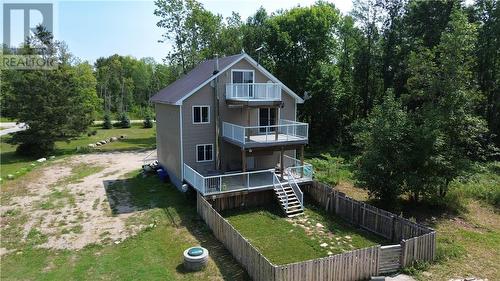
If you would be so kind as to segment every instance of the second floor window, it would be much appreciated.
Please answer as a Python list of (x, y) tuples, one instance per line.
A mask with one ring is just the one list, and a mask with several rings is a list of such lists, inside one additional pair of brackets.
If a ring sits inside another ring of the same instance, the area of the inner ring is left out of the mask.
[(210, 123), (210, 107), (208, 106), (193, 106), (193, 123), (196, 124), (203, 124)]

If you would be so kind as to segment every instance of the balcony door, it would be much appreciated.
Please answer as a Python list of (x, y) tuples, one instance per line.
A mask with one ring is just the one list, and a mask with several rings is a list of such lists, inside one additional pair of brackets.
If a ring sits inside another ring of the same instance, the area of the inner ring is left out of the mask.
[(254, 71), (252, 70), (232, 70), (232, 83), (235, 84), (243, 84), (241, 85), (233, 86), (233, 92), (234, 90), (238, 91), (236, 96), (241, 96), (242, 93), (244, 93), (243, 97), (244, 96), (253, 97), (253, 86), (251, 85), (247, 85), (250, 83), (254, 83)]
[[(259, 108), (259, 126), (272, 126), (277, 124), (277, 118), (278, 112), (277, 108)], [(258, 130), (262, 133), (266, 133), (266, 128), (261, 128)], [(269, 131), (275, 131), (276, 127), (271, 127)]]

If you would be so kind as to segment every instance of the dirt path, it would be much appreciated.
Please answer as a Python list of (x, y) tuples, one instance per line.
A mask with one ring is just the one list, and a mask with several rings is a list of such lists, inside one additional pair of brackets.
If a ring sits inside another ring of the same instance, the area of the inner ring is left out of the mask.
[[(126, 194), (117, 194), (117, 191), (110, 191), (107, 187), (130, 172), (140, 169), (143, 159), (150, 151), (141, 152), (120, 152), (80, 155), (60, 160), (42, 169), (39, 176), (23, 183), (28, 193), (11, 198), (7, 203), (0, 207), (0, 212), (3, 218), (8, 214), (14, 214), (25, 219), (16, 220), (20, 232), (19, 237), (24, 243), (38, 237), (38, 247), (61, 249), (80, 249), (91, 243), (110, 242), (119, 243), (124, 239), (136, 233), (145, 226), (139, 225), (129, 225), (125, 222), (130, 216), (140, 215), (140, 211), (135, 212), (133, 205), (128, 202)], [(12, 250), (1, 249), (0, 253), (8, 252)], [(113, 212), (110, 205), (115, 209), (119, 212)]]

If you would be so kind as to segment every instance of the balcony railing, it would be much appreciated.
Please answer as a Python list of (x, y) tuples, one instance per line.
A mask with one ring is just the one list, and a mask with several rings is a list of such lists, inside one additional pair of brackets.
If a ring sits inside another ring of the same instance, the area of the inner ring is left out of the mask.
[(223, 136), (233, 141), (244, 145), (252, 143), (256, 144), (261, 143), (292, 142), (291, 141), (308, 141), (308, 124), (289, 120), (280, 120), (279, 125), (265, 126), (253, 126), (245, 127), (226, 122), (223, 122)]
[(274, 169), (263, 170), (247, 172), (224, 174), (212, 176), (204, 176), (199, 173), (188, 165), (184, 163), (184, 179), (196, 189), (204, 195), (239, 191), (256, 189), (269, 187), (273, 185)]
[[(184, 163), (183, 167), (184, 173), (184, 180), (204, 195), (216, 194), (239, 191), (252, 190), (266, 188), (272, 188), (276, 183), (277, 176), (274, 169), (225, 174), (210, 176), (204, 176), (188, 165)], [(287, 167), (284, 180), (288, 182), (294, 189), (298, 188), (297, 183), (311, 181), (313, 170), (312, 165), (306, 163), (300, 166)], [(288, 163), (300, 163), (300, 161), (291, 157), (285, 156), (292, 160)], [(302, 203), (303, 201), (302, 196), (299, 196)]]
[(226, 86), (226, 100), (251, 101), (253, 100), (258, 101), (281, 101), (281, 85), (277, 83), (227, 83)]

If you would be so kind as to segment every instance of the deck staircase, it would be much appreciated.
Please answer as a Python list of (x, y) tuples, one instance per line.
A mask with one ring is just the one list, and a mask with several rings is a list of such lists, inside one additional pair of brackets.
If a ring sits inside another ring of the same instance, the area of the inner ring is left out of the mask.
[(300, 215), (304, 213), (303, 202), (303, 195), (295, 181), (288, 177), (289, 178), (287, 182), (281, 182), (278, 177), (278, 175), (274, 174), (274, 191), (277, 199), (281, 207), (285, 213), (287, 217), (294, 217)]

